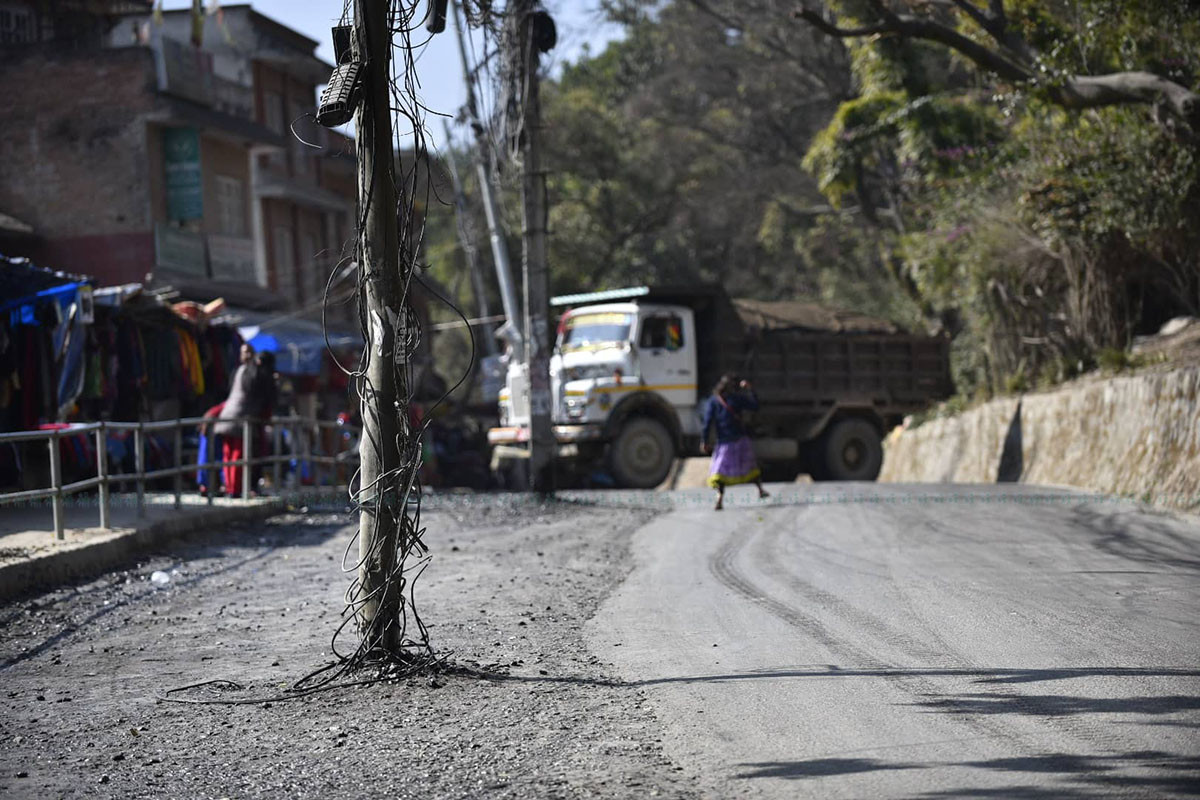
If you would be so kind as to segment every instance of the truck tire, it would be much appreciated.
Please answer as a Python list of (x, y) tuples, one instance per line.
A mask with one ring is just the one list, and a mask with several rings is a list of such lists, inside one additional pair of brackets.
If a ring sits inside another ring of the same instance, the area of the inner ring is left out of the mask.
[(881, 470), (883, 453), (881, 436), (875, 426), (865, 419), (849, 418), (835, 422), (823, 435), (819, 450), (819, 478), (823, 480), (850, 481), (874, 481)]
[(675, 447), (669, 431), (663, 423), (648, 417), (634, 417), (625, 422), (612, 442), (610, 450), (610, 462), (614, 478), (622, 488), (655, 488), (667, 478), (675, 456)]

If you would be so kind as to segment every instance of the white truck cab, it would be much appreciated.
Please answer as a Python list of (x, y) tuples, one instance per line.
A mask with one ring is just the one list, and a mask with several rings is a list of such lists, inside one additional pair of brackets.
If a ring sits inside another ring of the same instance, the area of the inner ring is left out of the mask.
[(555, 403), (553, 421), (558, 425), (602, 424), (615, 403), (627, 394), (637, 391), (657, 393), (667, 405), (686, 414), (694, 408), (697, 394), (694, 319), (691, 310), (683, 307), (651, 304), (624, 303), (586, 307), (567, 312), (562, 320), (550, 368)]
[[(615, 409), (654, 408), (656, 420), (636, 425), (624, 435), (627, 458), (612, 466), (625, 485), (654, 486), (664, 478), (677, 451), (680, 435), (699, 435), (695, 314), (685, 306), (633, 301), (589, 305), (568, 310), (561, 319), (550, 365), (553, 422), (561, 456), (578, 456), (579, 447), (622, 435), (613, 425)], [(506, 386), (499, 395), (500, 427), (488, 432), (492, 445), (521, 445), (529, 440), (529, 384), (524, 365), (510, 365)]]

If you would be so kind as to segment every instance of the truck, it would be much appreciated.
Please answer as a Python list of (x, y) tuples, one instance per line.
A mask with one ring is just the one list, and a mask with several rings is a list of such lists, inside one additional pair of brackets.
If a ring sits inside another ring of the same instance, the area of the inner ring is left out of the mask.
[[(873, 481), (880, 473), (884, 436), (906, 416), (952, 394), (948, 337), (912, 334), (887, 321), (798, 301), (760, 301), (733, 299), (719, 286), (642, 286), (552, 298), (551, 305), (563, 309), (550, 364), (553, 430), (557, 443), (556, 473), (567, 481), (600, 475), (607, 483), (626, 488), (653, 488), (665, 482), (677, 458), (701, 454), (701, 411), (720, 376), (729, 372), (753, 383), (761, 406), (746, 423), (767, 480), (793, 480), (804, 471), (817, 480)], [(499, 397), (499, 425), (488, 432), (494, 466), (517, 466), (529, 456), (529, 376), (523, 364), (511, 364)]]

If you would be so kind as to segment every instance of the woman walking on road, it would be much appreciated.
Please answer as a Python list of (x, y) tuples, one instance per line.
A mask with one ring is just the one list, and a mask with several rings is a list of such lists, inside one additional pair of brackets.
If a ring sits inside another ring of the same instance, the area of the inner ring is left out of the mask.
[(701, 449), (706, 454), (710, 452), (709, 435), (714, 428), (717, 444), (713, 454), (708, 483), (718, 494), (715, 510), (722, 510), (725, 486), (752, 482), (757, 486), (760, 499), (770, 496), (762, 486), (761, 472), (757, 464), (752, 443), (741, 417), (742, 412), (759, 410), (759, 402), (750, 383), (731, 374), (724, 374), (718, 382), (704, 409), (702, 422)]

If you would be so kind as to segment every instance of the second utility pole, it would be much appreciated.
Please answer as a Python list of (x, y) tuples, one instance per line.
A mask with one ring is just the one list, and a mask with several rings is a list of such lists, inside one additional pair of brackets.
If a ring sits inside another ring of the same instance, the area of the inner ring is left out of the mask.
[(557, 445), (552, 428), (552, 396), (549, 373), (551, 334), (549, 323), (549, 280), (546, 247), (546, 233), (548, 218), (545, 174), (541, 162), (541, 128), (538, 69), (540, 52), (554, 45), (553, 22), (545, 12), (535, 10), (533, 0), (512, 0), (513, 22), (517, 27), (520, 98), (524, 238), (523, 255), (525, 302), (525, 340), (528, 368), (530, 400), (530, 489), (541, 494), (554, 491), (553, 468)]

